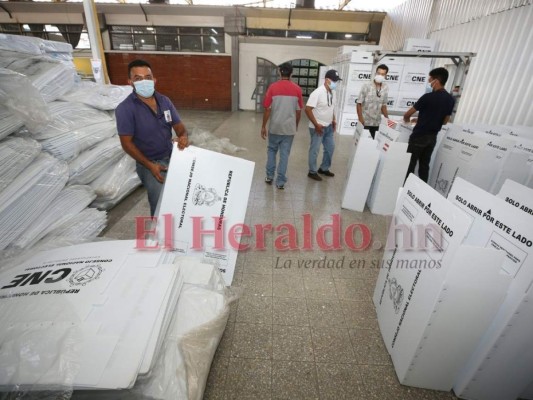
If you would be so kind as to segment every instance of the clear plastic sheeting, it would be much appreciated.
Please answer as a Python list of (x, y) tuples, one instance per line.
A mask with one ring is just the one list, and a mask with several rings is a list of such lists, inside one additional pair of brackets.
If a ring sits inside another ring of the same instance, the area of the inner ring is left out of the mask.
[(18, 118), (13, 115), (9, 110), (2, 106), (0, 106), (0, 140), (4, 138), (12, 133), (16, 131), (23, 126), (23, 122)]
[(93, 181), (90, 185), (94, 190), (97, 196), (96, 200), (90, 205), (99, 209), (108, 210), (112, 208), (136, 188), (142, 184), (136, 172), (136, 162), (128, 155), (124, 155), (117, 164), (110, 169), (101, 174), (98, 178)]
[(145, 399), (168, 400), (202, 400), (212, 360), (226, 326), (229, 315), (231, 302), (236, 299), (236, 294), (225, 286), (223, 277), (215, 266), (208, 264), (204, 264), (193, 258), (185, 257), (177, 257), (175, 263), (180, 265), (180, 272), (183, 276), (184, 282), (180, 295), (175, 315), (170, 324), (166, 337), (163, 341), (159, 355), (149, 373), (144, 377), (139, 376), (133, 389), (126, 391), (75, 391), (72, 400), (138, 400)]
[(80, 83), (76, 84), (72, 90), (60, 98), (61, 100), (66, 101), (83, 103), (92, 107), (102, 110), (114, 110), (126, 97), (132, 93), (132, 87), (130, 86), (107, 85), (97, 84), (93, 82), (81, 81)]
[[(22, 121), (31, 132), (35, 131), (39, 128), (45, 126), (51, 121), (49, 109), (38, 89), (36, 89), (28, 78), (22, 74), (4, 68), (0, 68), (0, 105), (7, 108), (14, 116)], [(10, 123), (7, 128), (1, 129), (8, 132)]]
[(36, 246), (45, 247), (56, 241), (71, 240), (78, 242), (88, 241), (97, 237), (105, 227), (107, 222), (107, 213), (93, 208), (87, 208), (66, 221), (51, 231), (38, 242)]
[(90, 149), (85, 151), (69, 163), (70, 175), (69, 184), (88, 184), (97, 178), (105, 171), (109, 169), (113, 164), (117, 163), (124, 154), (118, 136), (105, 140)]
[(109, 121), (78, 128), (71, 131), (65, 132), (41, 142), (42, 148), (52, 154), (60, 160), (68, 161), (76, 157), (85, 150), (106, 139), (113, 137), (117, 133), (115, 121)]
[(59, 101), (55, 101), (48, 104), (51, 116), (51, 122), (46, 125), (40, 126), (38, 130), (30, 131), (37, 140), (43, 140), (52, 138), (94, 124), (113, 121), (113, 119), (108, 113), (80, 103), (71, 103)]
[(45, 56), (36, 56), (29, 58), (21, 59), (6, 66), (9, 69), (25, 75), (39, 91), (46, 102), (54, 101), (72, 89), (75, 83), (77, 75), (73, 65), (68, 65), (64, 63)]
[(17, 176), (15, 180), (0, 193), (0, 250), (5, 249), (10, 243), (24, 232), (44, 211), (65, 185), (68, 178), (68, 167), (66, 163), (62, 162), (42, 152), (33, 163)]
[(21, 53), (31, 55), (41, 55), (43, 52), (41, 45), (44, 41), (38, 38), (31, 37), (18, 35), (0, 34), (0, 50)]
[(189, 143), (195, 146), (214, 151), (221, 153), (228, 154), (232, 155), (240, 151), (246, 151), (246, 148), (236, 146), (230, 142), (229, 138), (219, 138), (210, 132), (197, 128), (193, 128), (189, 135)]
[(11, 137), (0, 142), (0, 192), (4, 189), (37, 157), (41, 150), (41, 146), (36, 140)]
[(24, 233), (11, 243), (10, 247), (21, 249), (30, 248), (49, 232), (62, 225), (81, 212), (96, 198), (94, 191), (90, 186), (82, 185), (73, 185), (63, 188), (47, 209), (40, 215)]

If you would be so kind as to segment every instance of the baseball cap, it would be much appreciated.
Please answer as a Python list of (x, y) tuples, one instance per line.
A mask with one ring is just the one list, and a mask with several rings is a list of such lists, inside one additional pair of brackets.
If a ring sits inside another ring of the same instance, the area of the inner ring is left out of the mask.
[(342, 80), (339, 75), (339, 73), (335, 70), (331, 69), (333, 70), (328, 70), (326, 73), (325, 78), (331, 79), (334, 82), (338, 82), (336, 81)]

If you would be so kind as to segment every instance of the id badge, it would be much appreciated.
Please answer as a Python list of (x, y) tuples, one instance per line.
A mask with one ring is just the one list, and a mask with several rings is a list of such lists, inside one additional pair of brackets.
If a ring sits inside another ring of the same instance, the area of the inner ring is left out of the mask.
[(172, 122), (172, 118), (171, 115), (170, 110), (166, 110), (164, 111), (165, 121), (168, 122)]

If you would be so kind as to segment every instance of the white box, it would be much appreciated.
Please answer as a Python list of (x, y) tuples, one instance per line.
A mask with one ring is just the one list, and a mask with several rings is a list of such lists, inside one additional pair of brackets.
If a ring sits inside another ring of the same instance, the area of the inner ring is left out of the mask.
[(437, 151), (428, 184), (446, 197), (456, 177), (461, 177), (475, 184), (485, 190), (490, 190), (500, 170), (505, 163), (510, 154), (514, 144), (512, 140), (496, 137), (482, 132), (471, 134), (455, 131), (448, 131)]
[[(170, 213), (173, 217), (173, 241), (174, 251), (182, 255), (188, 255), (200, 258), (203, 262), (215, 264), (221, 271), (227, 284), (231, 285), (238, 251), (228, 242), (228, 233), (231, 228), (244, 222), (255, 163), (247, 160), (195, 147), (190, 146), (182, 151), (173, 151), (165, 183), (156, 215), (160, 217)], [(198, 218), (202, 225), (201, 229), (214, 231), (212, 234), (207, 234), (202, 237), (201, 248), (194, 248), (195, 232), (193, 218)], [(158, 218), (158, 232), (161, 236), (165, 231), (163, 218)], [(222, 235), (223, 246), (217, 246), (217, 235)], [(216, 226), (215, 218), (222, 218), (223, 223)]]
[(525, 213), (533, 217), (533, 189), (527, 187), (509, 179), (507, 179), (502, 186), (497, 196)]
[(368, 64), (372, 65), (373, 61), (373, 57), (372, 52), (366, 51), (353, 51), (349, 54), (349, 59), (347, 60), (351, 63), (357, 63)]
[(419, 93), (409, 92), (399, 92), (398, 95), (396, 104), (394, 109), (395, 111), (404, 112), (410, 109), (418, 100), (424, 93), (423, 91)]
[[(391, 355), (398, 379), (402, 384), (437, 390), (450, 390), (459, 371), (492, 319), (508, 288), (510, 278), (499, 274), (499, 269), (505, 255), (497, 250), (464, 246), (460, 244), (470, 225), (470, 220), (458, 209), (415, 176), (410, 175), (396, 205), (387, 245), (373, 298), (377, 313), (379, 326), (387, 349)], [(415, 241), (405, 243), (406, 237)]]
[(484, 191), (470, 183), (458, 178), (449, 195), (449, 200), (469, 215), (472, 225), (464, 243), (497, 249), (506, 255), (499, 274), (509, 276), (512, 280), (503, 303), (480, 341), (475, 351), (459, 375), (454, 386), (455, 392), (461, 397), (472, 399), (491, 399), (498, 400), (515, 399), (525, 390), (533, 375), (533, 349), (531, 342), (533, 331), (533, 253), (531, 238), (533, 238), (533, 216), (529, 216), (505, 201)]
[(393, 213), (398, 191), (402, 186), (406, 176), (407, 170), (410, 160), (411, 154), (407, 152), (407, 144), (395, 142), (389, 138), (397, 138), (398, 132), (385, 126), (387, 132), (383, 132), (383, 127), (381, 124), (380, 131), (376, 132), (376, 138), (380, 151), (380, 157), (379, 164), (377, 168), (367, 201), (370, 210), (373, 214), (388, 215)]
[(347, 171), (348, 171), (343, 191), (341, 207), (346, 209), (363, 212), (370, 188), (379, 159), (379, 151), (377, 148), (377, 142), (370, 138), (363, 136), (362, 124), (358, 124), (354, 134), (352, 152)]
[(399, 91), (402, 92), (421, 93), (423, 94), (428, 83), (429, 66), (423, 62), (410, 62), (405, 64), (403, 68), (401, 81)]
[(437, 41), (434, 39), (427, 39), (411, 38), (407, 38), (404, 43), (403, 51), (430, 52), (436, 51), (437, 47)]
[(371, 65), (369, 64), (355, 63), (350, 63), (347, 68), (347, 79), (341, 83), (347, 87), (354, 84), (358, 85), (359, 89), (365, 83), (369, 82), (371, 78), (372, 74)]
[(356, 128), (358, 119), (357, 114), (344, 112), (341, 116), (340, 123), (337, 128), (338, 133), (341, 135), (354, 135)]
[(510, 179), (521, 184), (526, 185), (533, 180), (533, 140), (515, 136), (508, 135), (502, 137), (514, 140), (514, 146), (512, 147), (510, 155), (502, 166), (497, 175), (491, 188), (490, 192), (495, 194), (499, 192), (504, 182), (508, 179)]

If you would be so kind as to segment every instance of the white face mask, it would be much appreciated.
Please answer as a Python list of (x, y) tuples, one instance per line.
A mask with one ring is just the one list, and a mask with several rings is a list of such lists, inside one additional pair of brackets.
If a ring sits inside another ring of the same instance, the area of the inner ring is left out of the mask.
[(374, 77), (374, 81), (379, 84), (383, 83), (385, 79), (385, 77), (381, 75), (377, 75)]

